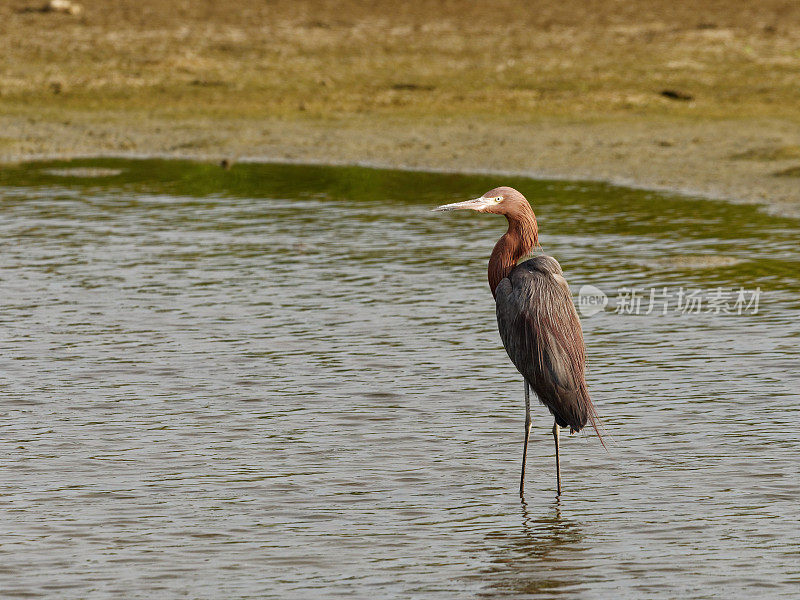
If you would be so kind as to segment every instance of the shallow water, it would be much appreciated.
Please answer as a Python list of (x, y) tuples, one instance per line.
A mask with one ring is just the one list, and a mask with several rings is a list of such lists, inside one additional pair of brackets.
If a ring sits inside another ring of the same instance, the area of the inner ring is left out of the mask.
[[(745, 207), (592, 184), (322, 167), (237, 165), (227, 172), (213, 165), (158, 161), (84, 160), (23, 165), (0, 170), (0, 318), (1, 322), (0, 587), (3, 597), (413, 598), (796, 598), (800, 590), (800, 434), (796, 425), (800, 409), (800, 265), (798, 223)], [(473, 197), (500, 183), (516, 186), (531, 200), (540, 221), (542, 247), (560, 260), (574, 291), (593, 284), (611, 297), (606, 311), (584, 319), (591, 390), (606, 429), (607, 453), (590, 431), (561, 439), (565, 494), (556, 501), (550, 415), (535, 404), (525, 503), (516, 495), (524, 414), (521, 379), (501, 348), (485, 274), (486, 258), (505, 225), (499, 216), (428, 213), (432, 206)], [(617, 313), (619, 287), (762, 290), (757, 314)]]

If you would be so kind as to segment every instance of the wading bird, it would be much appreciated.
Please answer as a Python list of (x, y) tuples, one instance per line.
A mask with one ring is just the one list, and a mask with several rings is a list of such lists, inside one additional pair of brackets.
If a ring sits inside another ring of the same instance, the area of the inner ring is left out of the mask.
[(531, 427), (529, 388), (533, 389), (539, 399), (554, 416), (553, 434), (555, 445), (557, 480), (557, 494), (561, 495), (561, 479), (559, 455), (559, 427), (569, 427), (571, 433), (579, 431), (590, 421), (597, 431), (596, 412), (590, 398), (585, 380), (585, 351), (580, 321), (574, 306), (569, 288), (558, 262), (550, 256), (538, 255), (517, 265), (520, 259), (530, 255), (538, 245), (538, 227), (534, 213), (527, 199), (518, 191), (509, 187), (497, 187), (477, 199), (440, 206), (433, 211), (467, 210), (504, 215), (508, 222), (508, 230), (497, 242), (489, 260), (488, 271), (489, 286), (496, 301), (496, 313), (500, 335), (509, 357), (524, 378), (525, 405), (526, 411), (520, 494), (523, 495), (528, 440)]

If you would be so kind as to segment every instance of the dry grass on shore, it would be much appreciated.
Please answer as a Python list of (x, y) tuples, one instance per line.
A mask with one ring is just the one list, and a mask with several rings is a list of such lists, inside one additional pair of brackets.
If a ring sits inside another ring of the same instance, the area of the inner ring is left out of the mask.
[[(230, 117), (333, 118), (355, 113), (404, 117), (495, 116), (526, 121), (542, 118), (590, 119), (632, 116), (708, 118), (773, 117), (800, 120), (800, 3), (783, 0), (735, 1), (642, 0), (635, 2), (567, 0), (551, 3), (503, 0), (481, 4), (443, 0), (406, 3), (310, 0), (306, 1), (216, 0), (80, 0), (84, 10), (78, 16), (41, 12), (39, 0), (12, 0), (0, 6), (0, 31), (5, 52), (0, 53), (0, 106), (6, 112), (56, 119), (61, 111), (121, 111), (171, 117)], [(690, 101), (663, 96), (664, 89), (692, 97)]]

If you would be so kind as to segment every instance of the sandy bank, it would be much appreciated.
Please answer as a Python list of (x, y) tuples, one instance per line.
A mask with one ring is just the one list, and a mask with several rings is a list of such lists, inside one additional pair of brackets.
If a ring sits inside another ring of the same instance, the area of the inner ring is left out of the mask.
[(514, 0), (471, 3), (425, 0), (404, 4), (383, 0), (367, 3), (356, 0), (193, 0), (80, 0), (81, 12), (73, 15), (40, 10), (42, 1), (10, 0), (0, 6), (0, 33), (7, 51), (0, 54), (0, 160), (87, 155), (143, 155), (327, 162), (467, 171), (515, 172), (538, 176), (598, 179), (647, 187), (673, 189), (739, 201), (763, 202), (780, 211), (800, 211), (800, 4), (784, 0), (697, 2), (690, 0), (641, 0), (625, 3), (579, 0), (542, 3)]

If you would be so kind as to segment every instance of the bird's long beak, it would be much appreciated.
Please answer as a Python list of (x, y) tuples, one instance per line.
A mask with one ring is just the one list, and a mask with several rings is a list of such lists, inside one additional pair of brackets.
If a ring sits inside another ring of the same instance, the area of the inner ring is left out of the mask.
[(453, 203), (440, 206), (431, 210), (434, 212), (442, 212), (456, 210), (473, 210), (480, 211), (484, 210), (494, 203), (488, 198), (482, 197), (461, 202)]

